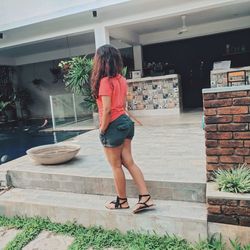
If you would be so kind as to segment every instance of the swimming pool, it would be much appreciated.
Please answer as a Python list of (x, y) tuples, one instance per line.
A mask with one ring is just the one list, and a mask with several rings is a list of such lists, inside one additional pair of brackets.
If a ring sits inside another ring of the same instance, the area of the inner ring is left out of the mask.
[(26, 154), (26, 150), (31, 148), (37, 146), (48, 144), (52, 144), (54, 143), (63, 141), (81, 134), (88, 131), (63, 131), (55, 132), (33, 131), (29, 130), (25, 132), (25, 129), (9, 129), (7, 130), (0, 130), (0, 164), (17, 158), (22, 156)]

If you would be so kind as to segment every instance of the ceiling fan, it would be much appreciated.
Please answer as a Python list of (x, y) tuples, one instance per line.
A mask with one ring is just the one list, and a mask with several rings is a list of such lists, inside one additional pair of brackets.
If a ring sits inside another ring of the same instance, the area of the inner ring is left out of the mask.
[(178, 35), (180, 35), (188, 31), (188, 29), (186, 25), (186, 15), (182, 15), (181, 17), (182, 21), (182, 26), (178, 33)]

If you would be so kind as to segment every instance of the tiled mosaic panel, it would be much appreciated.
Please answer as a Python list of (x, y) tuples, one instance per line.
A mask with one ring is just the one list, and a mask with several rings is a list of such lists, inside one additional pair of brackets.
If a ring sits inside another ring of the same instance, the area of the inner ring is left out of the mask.
[[(211, 73), (210, 79), (211, 85), (211, 87), (224, 87), (228, 86), (227, 72), (223, 73)], [(245, 82), (232, 82), (232, 86), (246, 85), (245, 84)], [(246, 74), (247, 84), (249, 84), (250, 78), (250, 71), (246, 71)]]
[(139, 110), (148, 109), (146, 110), (155, 109), (166, 109), (179, 107), (179, 93), (178, 78), (174, 78), (172, 79), (167, 79), (153, 80), (142, 82), (137, 82), (129, 83), (128, 104), (128, 110)]

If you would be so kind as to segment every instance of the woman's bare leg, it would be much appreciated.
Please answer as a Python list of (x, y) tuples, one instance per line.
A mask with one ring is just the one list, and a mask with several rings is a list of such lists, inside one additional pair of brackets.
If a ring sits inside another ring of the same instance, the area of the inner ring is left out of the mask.
[[(122, 166), (121, 155), (123, 146), (119, 146), (119, 147), (112, 148), (104, 147), (104, 151), (107, 159), (112, 168), (112, 170), (114, 178), (114, 182), (117, 195), (121, 198), (126, 198), (126, 183), (124, 171), (123, 172)], [(114, 204), (110, 203), (112, 204), (107, 204), (106, 207), (111, 208), (111, 209), (115, 207), (115, 204)], [(127, 207), (128, 205), (128, 203), (126, 202), (122, 204), (122, 207)], [(124, 202), (121, 199), (120, 203)]]
[[(142, 195), (149, 194), (144, 178), (144, 177), (140, 169), (136, 164), (133, 159), (131, 149), (131, 140), (129, 139), (125, 139), (122, 150), (122, 164), (127, 168), (139, 190), (139, 194)], [(141, 202), (145, 202), (148, 198), (149, 197), (142, 197), (141, 200)], [(152, 205), (153, 203), (154, 202), (150, 199), (147, 203), (147, 205)], [(140, 204), (137, 204), (135, 208), (135, 210), (140, 207)]]

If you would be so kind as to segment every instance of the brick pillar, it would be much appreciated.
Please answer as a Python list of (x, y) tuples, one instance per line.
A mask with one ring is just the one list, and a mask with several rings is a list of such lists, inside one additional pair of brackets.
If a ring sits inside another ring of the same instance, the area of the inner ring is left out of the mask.
[(216, 170), (220, 168), (226, 169), (244, 163), (250, 163), (250, 86), (239, 86), (239, 87), (207, 89), (203, 90), (203, 99), (205, 120), (206, 154), (206, 159), (207, 179), (211, 180), (213, 170)]

